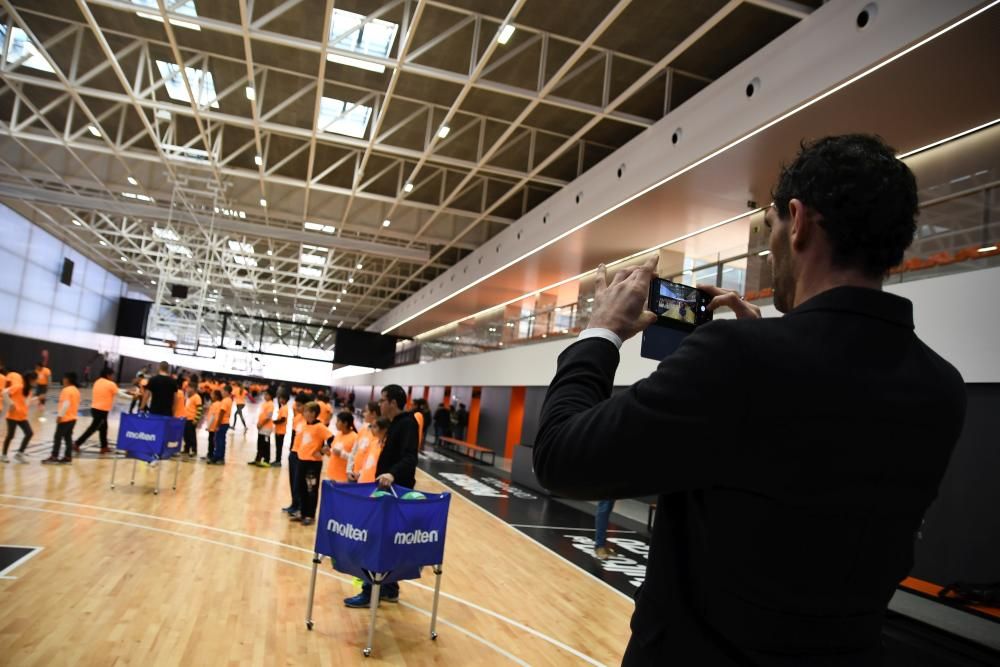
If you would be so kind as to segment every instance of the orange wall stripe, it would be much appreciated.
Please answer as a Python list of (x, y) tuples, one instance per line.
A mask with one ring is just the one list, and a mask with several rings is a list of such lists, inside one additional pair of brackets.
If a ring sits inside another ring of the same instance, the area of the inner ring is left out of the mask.
[[(901, 582), (901, 586), (924, 594), (936, 597), (943, 587), (939, 585), (912, 577), (908, 577)], [(1000, 608), (992, 607), (984, 605), (963, 605), (963, 607), (985, 614), (995, 617), (1000, 618)]]
[(504, 457), (508, 459), (512, 458), (515, 445), (519, 444), (521, 439), (523, 423), (526, 389), (525, 387), (521, 386), (511, 388), (510, 410), (509, 408)]
[(446, 386), (444, 389), (443, 403), (444, 407), (449, 408), (451, 403), (451, 397), (452, 389), (450, 386)]
[(473, 387), (472, 393), (472, 397), (469, 410), (469, 422), (466, 437), (466, 441), (472, 444), (477, 444), (477, 438), (478, 426), (480, 415), (480, 400), (481, 387)]

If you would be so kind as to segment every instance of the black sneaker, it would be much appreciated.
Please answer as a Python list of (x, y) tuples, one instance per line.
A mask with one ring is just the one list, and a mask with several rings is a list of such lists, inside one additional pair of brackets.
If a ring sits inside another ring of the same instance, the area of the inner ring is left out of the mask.
[(304, 526), (308, 526), (312, 524), (314, 522), (313, 518), (309, 517), (303, 517), (301, 520), (301, 524)]
[(42, 460), (41, 463), (44, 465), (51, 464), (55, 464), (59, 463), (59, 459), (53, 456), (51, 456), (47, 458)]
[(71, 464), (72, 462), (72, 458), (67, 456), (65, 456), (59, 459), (58, 458), (58, 463), (61, 464)]
[(270, 463), (271, 468), (272, 467), (276, 467), (280, 468), (282, 465), (280, 460), (275, 460)]
[(399, 589), (397, 588), (390, 590), (382, 588), (380, 592), (380, 601), (383, 601), (391, 603), (399, 603)]

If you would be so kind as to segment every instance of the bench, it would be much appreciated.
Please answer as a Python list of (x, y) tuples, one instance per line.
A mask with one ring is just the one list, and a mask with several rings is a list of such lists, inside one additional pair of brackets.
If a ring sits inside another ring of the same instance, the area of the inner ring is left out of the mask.
[(465, 455), (486, 464), (485, 458), (488, 454), (490, 458), (489, 465), (494, 465), (495, 461), (495, 452), (490, 449), (471, 443), (454, 438), (441, 436), (438, 440), (436, 444)]

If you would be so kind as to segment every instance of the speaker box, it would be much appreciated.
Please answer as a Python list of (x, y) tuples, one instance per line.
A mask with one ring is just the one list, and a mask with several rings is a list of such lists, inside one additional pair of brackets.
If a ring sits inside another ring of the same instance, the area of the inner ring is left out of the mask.
[(120, 298), (114, 335), (138, 338), (145, 338), (148, 317), (152, 302), (144, 301), (122, 297)]
[(186, 299), (188, 295), (189, 286), (179, 285), (171, 285), (171, 297), (178, 299)]
[(74, 267), (74, 261), (64, 257), (60, 280), (63, 285), (71, 286)]

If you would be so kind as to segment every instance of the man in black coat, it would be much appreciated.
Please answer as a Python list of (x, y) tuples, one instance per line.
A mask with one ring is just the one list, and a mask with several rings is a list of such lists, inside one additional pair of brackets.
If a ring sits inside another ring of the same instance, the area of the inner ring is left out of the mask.
[[(900, 261), (915, 232), (916, 179), (877, 137), (853, 135), (824, 139), (805, 146), (793, 164), (783, 170), (765, 221), (771, 229), (770, 255), (776, 307), (785, 317), (760, 320), (759, 310), (732, 292), (711, 287), (713, 310), (727, 305), (738, 318), (703, 324), (647, 378), (611, 396), (621, 343), (656, 320), (644, 307), (656, 261), (619, 273), (608, 286), (603, 266), (598, 272), (594, 312), (588, 328), (561, 356), (544, 404), (534, 455), (535, 472), (543, 485), (564, 496), (597, 499), (659, 494), (646, 580), (638, 592), (624, 665), (880, 665), (881, 628), (888, 601), (913, 564), (913, 538), (936, 492), (964, 420), (965, 390), (960, 374), (914, 335), (911, 302), (881, 291), (882, 278)], [(626, 456), (632, 465), (608, 466)]]

